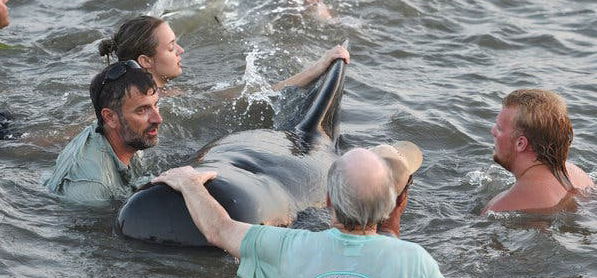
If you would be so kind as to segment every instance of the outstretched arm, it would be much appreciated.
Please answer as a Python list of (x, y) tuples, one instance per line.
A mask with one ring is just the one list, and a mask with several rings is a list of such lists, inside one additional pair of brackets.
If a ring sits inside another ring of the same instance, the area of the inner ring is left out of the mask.
[(345, 63), (349, 64), (350, 60), (350, 54), (344, 47), (340, 46), (336, 46), (325, 53), (320, 59), (305, 70), (287, 79), (276, 84), (272, 88), (275, 90), (280, 90), (288, 86), (295, 86), (302, 87), (306, 86), (326, 71), (330, 64), (334, 61), (339, 58), (344, 59)]
[(184, 198), (187, 207), (194, 222), (199, 229), (210, 243), (226, 251), (235, 257), (240, 258), (240, 249), (242, 240), (249, 229), (252, 225), (231, 219), (226, 210), (212, 197), (204, 186), (204, 183), (216, 177), (216, 172), (199, 172), (189, 166), (167, 170), (151, 182), (162, 182), (167, 184), (174, 189), (181, 192)]

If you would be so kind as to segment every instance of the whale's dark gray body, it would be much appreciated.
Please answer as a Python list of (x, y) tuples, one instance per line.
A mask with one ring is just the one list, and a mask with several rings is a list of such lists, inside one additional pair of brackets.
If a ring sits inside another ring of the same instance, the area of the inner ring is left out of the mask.
[[(330, 67), (326, 73), (312, 90), (317, 90), (313, 97), (305, 100), (305, 109), (297, 114), (298, 124), (285, 124), (281, 130), (251, 130), (231, 134), (204, 147), (199, 153), (195, 167), (199, 170), (212, 170), (218, 173), (217, 178), (205, 184), (208, 190), (228, 212), (233, 219), (253, 224), (284, 225), (290, 224), (297, 212), (311, 206), (323, 206), (325, 202), (325, 179), (329, 166), (337, 158), (336, 141), (337, 114), (343, 91), (345, 65), (342, 60), (337, 60)], [(161, 183), (137, 192), (130, 197), (120, 210), (117, 221), (117, 231), (125, 236), (159, 243), (192, 246), (205, 246), (209, 244), (194, 224), (187, 210), (181, 194)]]

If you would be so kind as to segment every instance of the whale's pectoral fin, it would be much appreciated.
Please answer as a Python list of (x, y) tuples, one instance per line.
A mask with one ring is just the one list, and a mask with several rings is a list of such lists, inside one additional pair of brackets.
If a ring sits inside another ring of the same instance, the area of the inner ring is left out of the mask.
[[(324, 75), (322, 75), (323, 80), (318, 87), (314, 88), (318, 90), (315, 98), (308, 111), (301, 122), (296, 126), (296, 130), (305, 133), (324, 133), (332, 139), (336, 139), (337, 113), (342, 98), (346, 64), (342, 59), (336, 59), (330, 66)], [(344, 48), (348, 48), (349, 42), (347, 39), (343, 44)]]
[(194, 224), (186, 206), (182, 194), (164, 184), (153, 184), (147, 189), (138, 192), (131, 196), (120, 211), (116, 223), (117, 231), (122, 234), (130, 237), (163, 244), (175, 245), (198, 246), (210, 245), (202, 234)]

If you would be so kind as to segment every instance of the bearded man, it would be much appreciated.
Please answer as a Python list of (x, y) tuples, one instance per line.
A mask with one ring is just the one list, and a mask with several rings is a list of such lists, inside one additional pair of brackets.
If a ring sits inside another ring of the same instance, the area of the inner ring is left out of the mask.
[(535, 213), (549, 213), (574, 209), (576, 204), (572, 198), (576, 193), (581, 192), (594, 185), (593, 181), (582, 169), (567, 161), (569, 150), (573, 136), (573, 131), (564, 100), (553, 92), (535, 89), (528, 90), (517, 90), (508, 95), (503, 101), (503, 108), (497, 117), (495, 126), (491, 130), (495, 145), (494, 150), (494, 160), (515, 176), (516, 182), (511, 188), (499, 194), (491, 200), (483, 211), (519, 211)]
[(130, 184), (142, 174), (140, 151), (155, 146), (158, 142), (158, 130), (162, 121), (158, 105), (159, 95), (151, 74), (143, 69), (133, 60), (114, 63), (93, 78), (90, 87), (90, 95), (98, 121), (86, 128), (69, 143), (58, 157), (53, 175), (44, 184), (53, 192), (64, 195), (70, 199), (83, 202), (90, 201), (101, 201), (113, 198), (128, 196), (134, 187)]

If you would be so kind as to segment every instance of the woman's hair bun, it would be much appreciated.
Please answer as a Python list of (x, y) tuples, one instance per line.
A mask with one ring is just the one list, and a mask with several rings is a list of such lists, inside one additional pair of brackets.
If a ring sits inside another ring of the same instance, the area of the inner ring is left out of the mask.
[(100, 56), (105, 56), (110, 54), (116, 51), (117, 47), (115, 41), (112, 39), (105, 39), (101, 41), (100, 42), (98, 49), (99, 47), (99, 52)]

